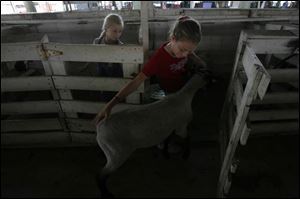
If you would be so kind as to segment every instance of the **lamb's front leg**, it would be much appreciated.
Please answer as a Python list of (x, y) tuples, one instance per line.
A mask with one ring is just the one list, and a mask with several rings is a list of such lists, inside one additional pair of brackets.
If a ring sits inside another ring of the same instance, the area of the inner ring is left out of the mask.
[(187, 125), (182, 125), (182, 126), (176, 129), (175, 134), (181, 137), (183, 140), (182, 148), (183, 148), (182, 158), (185, 159), (187, 159), (190, 155), (190, 136), (188, 134), (187, 129)]
[(170, 134), (164, 141), (163, 144), (164, 142), (163, 150), (163, 154), (166, 159), (169, 159), (170, 158), (169, 149), (169, 144), (171, 136)]
[(184, 145), (182, 158), (186, 160), (187, 159), (189, 158), (190, 154), (190, 137), (188, 134), (185, 139), (184, 137)]

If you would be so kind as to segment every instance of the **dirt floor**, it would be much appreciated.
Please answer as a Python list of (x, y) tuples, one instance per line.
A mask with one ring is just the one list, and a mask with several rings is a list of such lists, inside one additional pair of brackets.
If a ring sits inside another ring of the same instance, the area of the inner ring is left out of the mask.
[[(104, 156), (97, 154), (96, 147), (80, 147), (78, 148), (42, 149), (18, 149), (2, 150), (1, 181), (1, 193), (3, 197), (96, 197), (100, 196), (94, 177), (104, 164), (105, 160)], [(205, 144), (205, 145), (195, 148), (187, 161), (175, 156), (168, 160), (163, 157), (156, 148), (152, 149), (141, 149), (135, 152), (123, 166), (109, 179), (108, 184), (109, 189), (114, 193), (116, 197), (143, 197), (150, 196), (157, 197), (162, 196), (185, 197), (212, 197), (214, 196), (218, 170), (218, 152), (216, 144)]]
[[(79, 147), (75, 148), (42, 148), (20, 149), (1, 149), (1, 197), (100, 197), (100, 192), (97, 187), (94, 178), (105, 162), (103, 154), (99, 153), (96, 147)], [(157, 148), (139, 149), (128, 160), (108, 181), (108, 186), (111, 191), (117, 197), (215, 197), (218, 177), (220, 169), (219, 154), (219, 145), (215, 142), (192, 143), (192, 152), (189, 160), (184, 160), (179, 157), (174, 156), (167, 160), (159, 153)], [(289, 136), (268, 138), (250, 139), (246, 146), (238, 150), (238, 156), (240, 163), (237, 172), (233, 177), (232, 187), (229, 194), (230, 197), (299, 197), (299, 180), (298, 135), (294, 136)]]

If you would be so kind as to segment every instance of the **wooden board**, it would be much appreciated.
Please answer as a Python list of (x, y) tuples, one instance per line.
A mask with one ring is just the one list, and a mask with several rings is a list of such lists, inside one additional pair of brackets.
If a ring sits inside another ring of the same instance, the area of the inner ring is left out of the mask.
[(275, 92), (271, 93), (268, 93), (265, 95), (263, 100), (255, 100), (254, 99), (253, 104), (273, 104), (290, 103), (299, 103), (299, 93), (297, 92)]
[(255, 110), (249, 112), (249, 117), (250, 121), (259, 121), (276, 120), (281, 120), (294, 119), (298, 119), (299, 117), (299, 113), (298, 109), (287, 109), (285, 110)]
[(261, 123), (251, 124), (251, 132), (250, 137), (253, 136), (251, 137), (262, 135), (270, 135), (276, 133), (291, 133), (298, 132), (299, 134), (299, 122), (297, 121), (288, 121), (284, 122), (267, 122)]
[(77, 144), (87, 144), (92, 145), (90, 146), (96, 145), (98, 144), (96, 140), (96, 133), (90, 133), (86, 132), (82, 133), (74, 132), (69, 133), (71, 134), (72, 139), (72, 143)]
[(289, 42), (293, 41), (296, 42), (296, 39), (248, 39), (248, 41), (247, 41), (250, 47), (253, 48), (256, 54), (288, 54), (292, 53), (295, 48), (296, 47), (289, 46)]
[(79, 61), (77, 62), (84, 61), (95, 62), (118, 63), (143, 63), (143, 51), (142, 46), (132, 45), (107, 45), (101, 44), (97, 45), (89, 44), (70, 44), (52, 43), (44, 44), (44, 47), (50, 54), (49, 60), (66, 61)]
[(40, 56), (39, 52), (40, 48), (40, 42), (26, 42), (22, 43), (1, 43), (1, 62), (16, 61), (35, 60), (40, 60)]
[(71, 131), (75, 132), (86, 131), (94, 132), (96, 131), (96, 127), (92, 122), (92, 120), (82, 119), (66, 119), (68, 126), (69, 127)]
[(60, 106), (59, 108), (59, 103), (56, 101), (31, 101), (27, 102), (15, 102), (5, 103), (1, 103), (1, 115), (12, 114), (26, 114), (45, 113), (55, 113), (59, 112)]
[(49, 130), (47, 131), (54, 130), (62, 130), (62, 128), (59, 119), (55, 118), (49, 118), (45, 119), (36, 119), (16, 120), (1, 120), (1, 132), (23, 131), (30, 131)]
[(32, 77), (15, 77), (5, 78), (1, 78), (1, 92), (23, 91), (30, 91), (49, 90), (54, 89), (53, 83), (51, 79), (51, 77), (43, 76), (34, 76)]
[(28, 132), (24, 133), (2, 133), (1, 136), (1, 146), (6, 146), (13, 145), (11, 146), (30, 145), (45, 145), (49, 144), (53, 145), (58, 144), (66, 144), (71, 143), (71, 138), (68, 132), (64, 132), (60, 131), (56, 132), (52, 132), (32, 133)]
[[(122, 88), (129, 82), (131, 81), (131, 79), (125, 78), (100, 77), (91, 77), (71, 76), (53, 76), (53, 80), (56, 88), (59, 89), (64, 89), (85, 90), (93, 90), (114, 91), (118, 91)], [(134, 92), (143, 92), (143, 84)]]

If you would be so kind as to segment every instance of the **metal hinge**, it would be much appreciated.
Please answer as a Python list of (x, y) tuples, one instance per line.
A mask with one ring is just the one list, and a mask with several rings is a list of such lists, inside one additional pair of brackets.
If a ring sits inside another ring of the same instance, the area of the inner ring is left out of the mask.
[(46, 55), (47, 57), (54, 56), (58, 56), (63, 54), (63, 52), (61, 51), (49, 49), (46, 49)]
[(42, 45), (38, 47), (40, 47), (40, 55), (43, 59), (47, 59), (52, 56), (56, 56), (63, 55), (63, 52), (61, 51), (49, 49), (44, 49), (46, 48)]

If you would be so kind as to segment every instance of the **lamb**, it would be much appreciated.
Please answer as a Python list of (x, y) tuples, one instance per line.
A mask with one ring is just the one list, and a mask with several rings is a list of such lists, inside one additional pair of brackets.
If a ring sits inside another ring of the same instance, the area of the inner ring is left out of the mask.
[(187, 126), (192, 119), (192, 115), (191, 102), (196, 91), (207, 83), (205, 75), (196, 73), (183, 88), (176, 93), (167, 96), (163, 99), (156, 102), (120, 111), (113, 114), (106, 120), (102, 120), (97, 126), (97, 135), (96, 140), (106, 156), (107, 162), (101, 172), (99, 186), (102, 194), (109, 194), (105, 184), (108, 176), (123, 164), (136, 149), (149, 147), (157, 144), (164, 140), (173, 132), (177, 135), (183, 138), (187, 138)]

